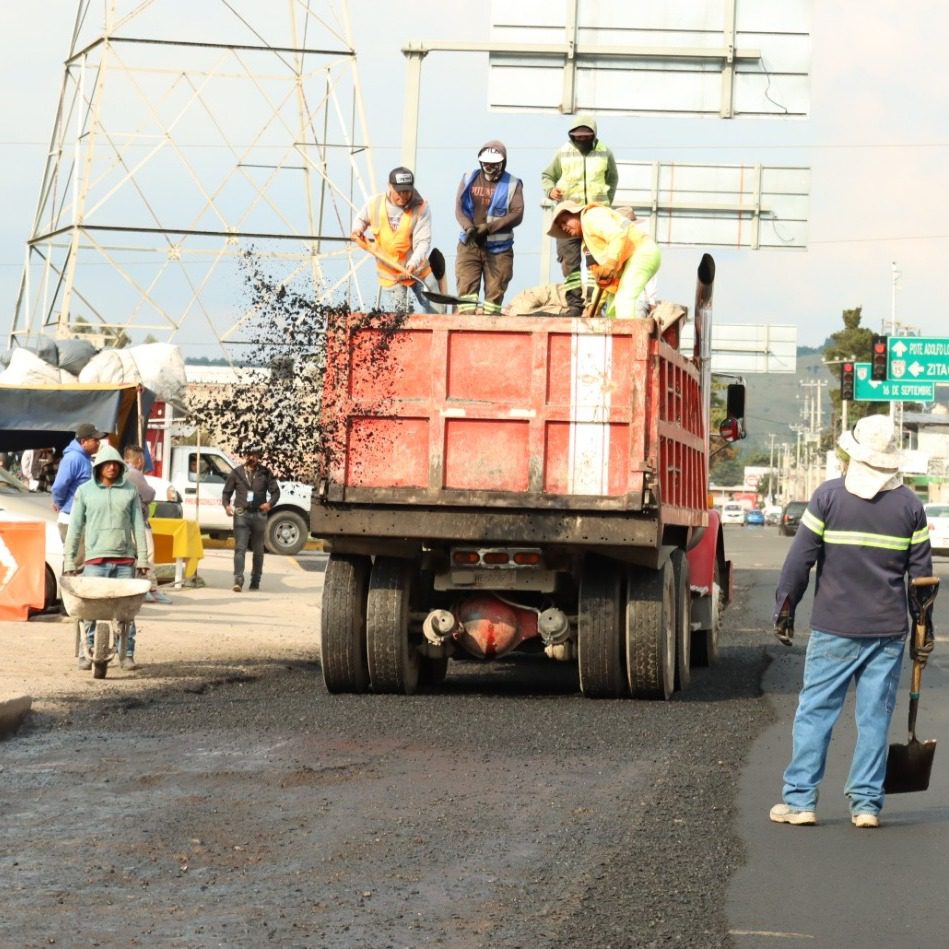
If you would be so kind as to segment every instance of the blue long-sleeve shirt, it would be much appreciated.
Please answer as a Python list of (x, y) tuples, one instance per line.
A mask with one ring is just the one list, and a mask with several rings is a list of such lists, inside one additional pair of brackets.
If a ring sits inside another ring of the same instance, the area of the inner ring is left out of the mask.
[(76, 490), (92, 477), (92, 459), (82, 447), (78, 440), (74, 439), (65, 448), (51, 491), (53, 502), (59, 511), (70, 513)]
[(874, 637), (906, 634), (908, 626), (907, 580), (932, 574), (932, 560), (926, 515), (920, 500), (905, 486), (881, 492), (868, 501), (846, 491), (843, 477), (820, 484), (809, 502), (781, 572), (776, 594), (775, 622), (786, 601), (793, 621), (795, 608), (807, 589), (811, 567), (816, 564), (814, 603), (811, 616), (811, 628), (846, 637)]

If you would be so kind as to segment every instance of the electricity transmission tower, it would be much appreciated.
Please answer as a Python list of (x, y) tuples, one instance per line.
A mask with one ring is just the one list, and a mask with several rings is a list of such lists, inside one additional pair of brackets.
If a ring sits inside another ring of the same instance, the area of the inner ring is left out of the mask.
[(35, 334), (75, 336), (77, 322), (106, 341), (123, 333), (219, 349), (241, 339), (241, 329), (254, 314), (241, 276), (241, 258), (250, 252), (279, 286), (309, 280), (316, 298), (331, 301), (351, 294), (354, 308), (363, 302), (348, 239), (352, 214), (373, 190), (374, 175), (345, 0), (340, 3), (294, 0), (80, 0), (10, 333), (11, 345)]

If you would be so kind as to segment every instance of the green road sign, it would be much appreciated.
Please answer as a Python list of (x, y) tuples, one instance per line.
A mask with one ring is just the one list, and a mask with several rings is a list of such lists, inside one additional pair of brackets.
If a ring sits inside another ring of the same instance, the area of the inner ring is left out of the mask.
[(855, 364), (855, 376), (854, 401), (892, 401), (929, 402), (935, 399), (935, 382), (901, 380), (873, 381), (871, 377), (871, 363), (859, 363)]
[(910, 380), (929, 381), (949, 383), (949, 337), (938, 338), (916, 337), (898, 337), (890, 336), (888, 340), (888, 381)]

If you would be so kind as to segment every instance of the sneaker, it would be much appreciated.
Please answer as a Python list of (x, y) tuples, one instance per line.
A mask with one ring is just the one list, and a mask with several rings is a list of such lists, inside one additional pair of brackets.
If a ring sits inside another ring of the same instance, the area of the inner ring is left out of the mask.
[(774, 822), (795, 825), (808, 826), (817, 824), (816, 811), (808, 810), (795, 809), (784, 803), (780, 803), (771, 808), (769, 815), (770, 820)]
[(144, 602), (151, 603), (157, 602), (156, 595), (150, 591), (144, 595)]
[(87, 671), (91, 670), (92, 666), (92, 662), (85, 655), (81, 655), (78, 659), (78, 669), (81, 671)]
[(259, 591), (260, 589), (259, 582), (258, 584), (252, 583), (249, 586), (249, 590), (252, 591)]
[(140, 667), (135, 663), (134, 658), (130, 655), (126, 655), (121, 661), (120, 666), (123, 671), (136, 671)]
[(166, 605), (173, 603), (173, 600), (162, 591), (157, 589), (152, 595), (154, 602)]
[(242, 592), (242, 584), (238, 583), (234, 583), (232, 590), (233, 592), (238, 593)]
[(851, 820), (853, 825), (858, 828), (880, 828), (880, 821), (877, 814), (868, 812), (860, 812), (852, 815)]

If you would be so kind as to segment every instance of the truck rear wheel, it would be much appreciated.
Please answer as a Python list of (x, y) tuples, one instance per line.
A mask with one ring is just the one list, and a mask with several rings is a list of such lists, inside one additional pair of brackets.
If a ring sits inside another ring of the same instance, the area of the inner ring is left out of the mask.
[(627, 667), (630, 689), (634, 698), (669, 700), (673, 693), (675, 682), (675, 582), (673, 566), (670, 559), (658, 570), (632, 568), (627, 579), (626, 616), (626, 641)]
[(408, 562), (388, 557), (376, 557), (370, 575), (367, 608), (367, 650), (369, 677), (373, 692), (412, 695), (418, 687), (420, 668), (420, 655), (409, 640), (409, 606), (411, 594), (413, 571)]
[(578, 622), (578, 661), (581, 692), (586, 696), (596, 698), (619, 698), (627, 695), (622, 628), (622, 573), (617, 563), (595, 557), (587, 557), (584, 563), (579, 595)]
[(692, 664), (697, 667), (709, 667), (717, 663), (719, 656), (719, 645), (722, 607), (721, 598), (720, 571), (716, 558), (712, 588), (710, 593), (711, 601), (711, 620), (712, 628), (695, 630), (692, 635)]
[(672, 552), (671, 558), (674, 576), (676, 657), (675, 674), (675, 690), (679, 691), (688, 688), (690, 680), (691, 646), (692, 635), (691, 624), (691, 593), (689, 579), (689, 565), (684, 550), (677, 549)]
[(321, 664), (323, 679), (328, 691), (332, 693), (363, 693), (368, 690), (369, 682), (366, 641), (366, 608), (370, 563), (367, 557), (331, 554), (329, 558), (324, 579), (321, 622)]

